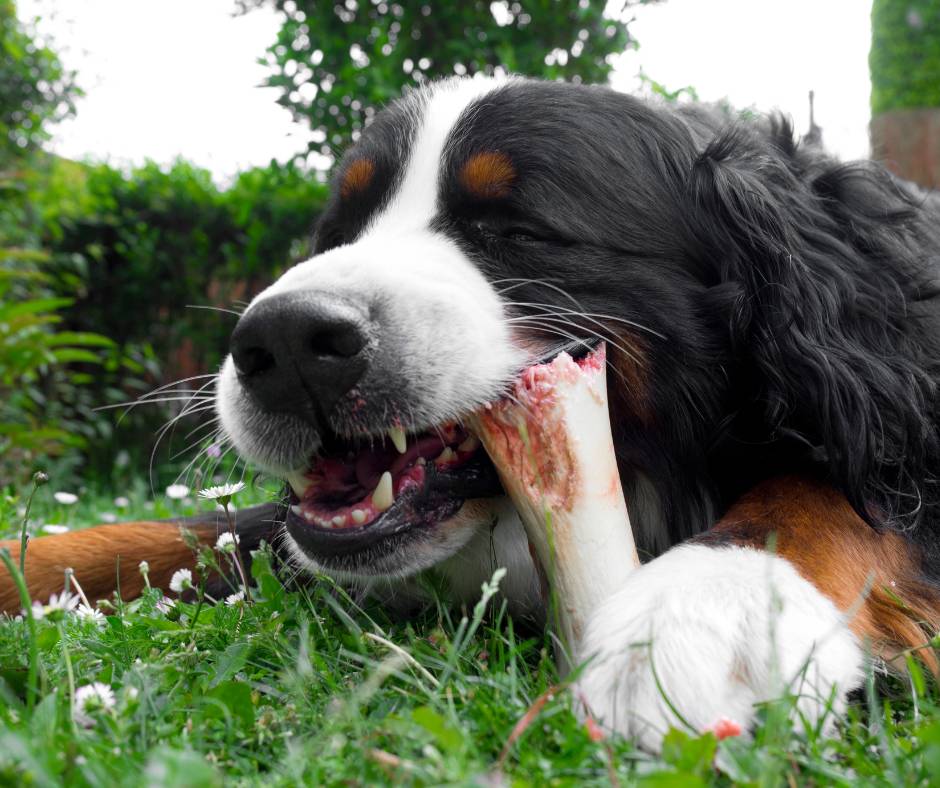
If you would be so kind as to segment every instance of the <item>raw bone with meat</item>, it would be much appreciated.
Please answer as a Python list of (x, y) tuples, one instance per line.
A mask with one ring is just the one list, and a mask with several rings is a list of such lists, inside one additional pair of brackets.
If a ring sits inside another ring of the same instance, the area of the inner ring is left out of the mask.
[(478, 411), (473, 425), (495, 465), (505, 488), (521, 517), (529, 540), (547, 578), (563, 646), (558, 655), (563, 671), (590, 654), (581, 654), (581, 639), (592, 612), (622, 585), (639, 563), (619, 475), (610, 425), (606, 381), (606, 345), (602, 345), (578, 361), (563, 351), (550, 362), (527, 368), (513, 386), (511, 395)]

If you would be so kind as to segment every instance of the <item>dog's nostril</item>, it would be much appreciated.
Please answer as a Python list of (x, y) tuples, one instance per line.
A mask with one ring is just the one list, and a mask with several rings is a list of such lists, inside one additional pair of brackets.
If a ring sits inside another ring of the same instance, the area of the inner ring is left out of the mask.
[(345, 358), (350, 358), (361, 352), (366, 343), (363, 333), (355, 326), (350, 325), (314, 333), (309, 340), (308, 348), (317, 356), (337, 356)]
[(272, 369), (276, 366), (275, 358), (272, 353), (261, 347), (250, 347), (234, 350), (232, 355), (237, 373), (243, 377), (250, 377), (258, 375)]

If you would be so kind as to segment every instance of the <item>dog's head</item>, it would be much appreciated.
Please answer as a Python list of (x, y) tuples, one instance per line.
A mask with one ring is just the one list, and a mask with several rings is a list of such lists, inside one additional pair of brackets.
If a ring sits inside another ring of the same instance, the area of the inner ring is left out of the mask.
[[(793, 305), (769, 306), (768, 274), (786, 287), (804, 281), (803, 259), (792, 254), (807, 246), (803, 228), (789, 225), (802, 185), (784, 150), (748, 137), (714, 139), (722, 123), (712, 112), (658, 107), (606, 89), (520, 80), (463, 79), (441, 82), (412, 93), (379, 114), (337, 168), (332, 196), (317, 229), (315, 257), (294, 267), (251, 302), (235, 329), (218, 388), (218, 409), (228, 436), (246, 460), (292, 482), (296, 501), (286, 527), (299, 553), (318, 567), (355, 576), (407, 575), (451, 555), (491, 519), (484, 501), (502, 493), (494, 470), (462, 419), (498, 396), (523, 367), (572, 343), (607, 340), (618, 453), (628, 495), (653, 479), (661, 522), (639, 523), (640, 548), (656, 550), (700, 527), (708, 507), (709, 455), (742, 422), (750, 445), (767, 444), (774, 428), (763, 409), (798, 407), (801, 446), (829, 440), (806, 419), (822, 398), (842, 399), (847, 383), (815, 363), (804, 380), (784, 379), (782, 367), (803, 367), (820, 346), (792, 336)], [(838, 303), (810, 293), (813, 325), (841, 320)]]
[[(558, 347), (600, 336), (609, 340), (618, 375), (628, 383), (638, 419), (649, 418), (653, 397), (647, 376), (648, 348), (672, 335), (670, 323), (694, 321), (692, 305), (671, 290), (664, 311), (662, 279), (678, 275), (670, 267), (671, 226), (665, 182), (650, 171), (662, 159), (660, 117), (639, 103), (607, 90), (513, 80), (503, 81), (451, 80), (414, 93), (380, 113), (339, 165), (330, 201), (318, 226), (315, 257), (294, 267), (253, 301), (236, 327), (219, 386), (218, 408), (226, 430), (240, 454), (254, 464), (292, 481), (297, 501), (286, 527), (297, 547), (319, 567), (361, 575), (409, 573), (454, 552), (489, 518), (485, 506), (471, 502), (502, 494), (494, 469), (461, 419), (500, 395), (521, 368)], [(627, 276), (630, 284), (611, 293), (612, 283)]]

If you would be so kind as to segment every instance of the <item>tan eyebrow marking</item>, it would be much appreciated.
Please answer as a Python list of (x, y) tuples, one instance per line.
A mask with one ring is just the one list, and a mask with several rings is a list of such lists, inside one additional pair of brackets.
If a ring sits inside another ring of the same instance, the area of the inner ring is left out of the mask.
[(341, 179), (339, 188), (341, 197), (346, 198), (363, 191), (367, 188), (375, 174), (375, 165), (372, 160), (364, 158), (354, 160), (350, 163)]
[(476, 197), (487, 198), (504, 197), (508, 195), (517, 175), (511, 161), (507, 155), (501, 152), (482, 152), (471, 156), (461, 169), (459, 175), (460, 182), (465, 189)]

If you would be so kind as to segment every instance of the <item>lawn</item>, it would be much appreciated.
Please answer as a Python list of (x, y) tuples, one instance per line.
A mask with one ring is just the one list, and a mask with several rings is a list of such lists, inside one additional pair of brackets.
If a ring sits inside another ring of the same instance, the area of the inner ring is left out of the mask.
[[(383, 783), (489, 785), (665, 785), (748, 784), (771, 785), (929, 785), (940, 781), (940, 696), (934, 683), (917, 669), (905, 678), (873, 677), (833, 737), (795, 732), (787, 718), (789, 700), (767, 706), (753, 739), (671, 732), (661, 758), (651, 758), (575, 716), (571, 697), (556, 673), (547, 636), (510, 619), (498, 594), (481, 588), (481, 600), (473, 609), (453, 610), (442, 601), (413, 620), (397, 620), (367, 602), (359, 604), (324, 577), (287, 591), (271, 571), (263, 553), (254, 560), (254, 603), (182, 603), (170, 589), (152, 589), (138, 601), (107, 606), (98, 617), (52, 612), (37, 622), (33, 635), (23, 619), (0, 619), (0, 785), (367, 785)], [(78, 490), (76, 503), (57, 502), (55, 481), (36, 492), (29, 529), (39, 535), (47, 524), (76, 528), (113, 517), (128, 519), (185, 514), (213, 504), (152, 494), (144, 482), (119, 491)], [(0, 500), (0, 538), (18, 534), (26, 495)], [(243, 505), (273, 494), (262, 486), (246, 489), (233, 504)], [(30, 654), (36, 655), (37, 693), (30, 693)]]

